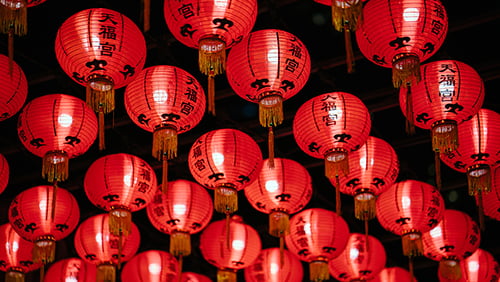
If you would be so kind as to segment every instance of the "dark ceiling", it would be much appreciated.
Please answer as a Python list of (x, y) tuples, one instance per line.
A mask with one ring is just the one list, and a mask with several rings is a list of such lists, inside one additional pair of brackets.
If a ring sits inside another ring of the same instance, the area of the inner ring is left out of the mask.
[[(297, 147), (291, 129), (294, 113), (302, 103), (314, 96), (331, 91), (344, 91), (357, 95), (365, 104), (371, 113), (372, 123), (371, 135), (385, 140), (395, 148), (400, 162), (399, 180), (413, 179), (434, 183), (434, 156), (431, 149), (429, 132), (419, 129), (411, 136), (405, 133), (405, 120), (398, 105), (398, 91), (392, 87), (390, 70), (377, 66), (365, 59), (357, 49), (354, 38), (355, 72), (348, 75), (345, 59), (343, 34), (334, 30), (331, 24), (330, 8), (310, 0), (258, 0), (259, 12), (253, 31), (268, 28), (282, 29), (295, 35), (303, 41), (311, 55), (312, 67), (310, 78), (301, 92), (284, 103), (285, 121), (275, 129), (276, 157), (293, 159), (305, 166), (313, 178), (314, 194), (308, 206), (335, 210), (335, 195), (333, 187), (324, 175), (323, 161), (309, 157)], [(97, 1), (91, 0), (77, 1), (49, 0), (28, 10), (28, 36), (16, 37), (14, 58), (24, 71), (29, 83), (28, 101), (42, 95), (56, 93), (70, 94), (85, 99), (85, 89), (71, 80), (58, 65), (54, 51), (54, 42), (57, 30), (64, 20), (78, 11), (89, 8), (104, 7), (123, 13), (141, 26), (141, 1)], [(469, 2), (444, 0), (449, 19), (449, 31), (443, 46), (430, 60), (453, 59), (466, 63), (476, 69), (485, 82), (486, 98), (483, 107), (500, 112), (500, 61), (495, 38), (500, 28), (500, 1)], [(116, 94), (116, 110), (107, 117), (106, 141), (107, 149), (100, 152), (96, 143), (84, 154), (70, 161), (69, 179), (59, 185), (69, 190), (77, 197), (81, 210), (81, 220), (102, 212), (89, 202), (83, 190), (83, 176), (89, 165), (101, 155), (124, 152), (139, 156), (151, 164), (161, 179), (161, 163), (151, 156), (152, 134), (137, 127), (126, 114), (121, 97), (125, 89), (117, 89)], [(230, 88), (224, 74), (216, 77), (216, 117), (206, 115), (197, 127), (179, 136), (179, 156), (169, 162), (169, 179), (193, 179), (187, 166), (186, 157), (192, 142), (203, 133), (216, 128), (237, 128), (251, 135), (262, 148), (263, 156), (267, 157), (267, 131), (258, 123), (257, 106), (240, 98)], [(0, 223), (8, 223), (7, 210), (11, 199), (22, 190), (47, 183), (40, 176), (42, 160), (28, 152), (18, 140), (16, 128), (17, 115), (1, 123), (0, 152), (7, 158), (11, 171), (8, 187), (0, 196)], [(180, 67), (194, 75), (206, 87), (207, 78), (199, 72), (197, 64), (197, 51), (183, 45), (174, 38), (166, 26), (163, 15), (163, 1), (153, 0), (151, 10), (151, 29), (144, 33), (148, 48), (146, 66), (166, 64)], [(442, 165), (443, 193), (447, 208), (461, 209), (477, 220), (477, 211), (472, 198), (468, 196), (466, 176)], [(388, 256), (387, 266), (408, 267), (407, 259), (401, 255), (401, 239), (382, 228), (375, 219), (369, 222), (369, 232), (384, 244)], [(133, 221), (141, 230), (142, 241), (140, 251), (155, 249), (168, 250), (168, 235), (159, 232), (149, 223), (144, 210), (133, 213)], [(252, 208), (240, 193), (240, 209), (237, 213), (260, 233), (264, 247), (278, 247), (278, 240), (267, 234), (268, 218)], [(197, 248), (199, 234), (192, 236), (194, 252), (184, 259), (183, 270), (202, 273), (215, 280), (216, 268), (206, 262)], [(486, 218), (486, 228), (481, 240), (481, 248), (488, 250), (500, 262), (500, 248), (497, 237), (500, 227), (500, 222)], [(423, 257), (415, 259), (415, 275), (419, 281), (437, 281), (437, 263)], [(363, 223), (353, 217), (352, 198), (342, 194), (343, 214), (352, 232), (364, 232)], [(57, 243), (57, 260), (76, 255), (72, 235)], [(1, 35), (0, 49), (3, 54), (7, 54), (7, 36)], [(38, 272), (28, 274), (27, 281), (37, 281)], [(243, 282), (243, 272), (239, 271), (237, 276)], [(214, 221), (223, 217), (214, 213)]]

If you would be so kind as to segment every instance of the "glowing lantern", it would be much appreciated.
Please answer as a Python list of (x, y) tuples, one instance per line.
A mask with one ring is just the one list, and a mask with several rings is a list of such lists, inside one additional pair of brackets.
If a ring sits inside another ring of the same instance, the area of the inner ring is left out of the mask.
[(183, 272), (181, 275), (181, 282), (212, 282), (212, 280), (208, 277), (204, 275), (198, 273), (190, 272)]
[(370, 281), (375, 282), (417, 282), (417, 280), (412, 276), (410, 272), (403, 268), (399, 267), (387, 267), (383, 269), (382, 269), (376, 277), (372, 280)]
[(0, 83), (2, 86), (0, 89), (0, 122), (9, 118), (16, 114), (23, 106), (27, 98), (28, 90), (28, 84), (24, 72), (18, 64), (13, 61), (11, 62), (11, 66), (9, 66), (9, 59), (0, 53)]
[(286, 250), (283, 251), (278, 248), (269, 248), (267, 249), (263, 249), (253, 264), (245, 268), (244, 271), (245, 281), (252, 282), (259, 282), (263, 281), (274, 282), (280, 282), (284, 281), (291, 282), (299, 282), (303, 281), (303, 268), (300, 260), (290, 252)]
[(472, 282), (493, 281), (497, 281), (500, 277), (500, 267), (498, 263), (493, 256), (489, 252), (479, 248), (472, 255), (465, 259), (460, 262), (463, 274), (462, 278), (458, 280), (454, 280), (448, 279), (442, 276), (441, 273), (438, 273), (439, 281), (442, 282)]
[(177, 281), (178, 271), (178, 263), (175, 257), (171, 254), (167, 252), (159, 250), (148, 250), (137, 254), (126, 263), (121, 272), (121, 282), (130, 282), (143, 281), (154, 282), (173, 281)]
[(258, 11), (256, 0), (243, 1), (215, 0), (203, 0), (199, 1), (189, 0), (184, 1), (164, 1), (164, 15), (167, 26), (175, 38), (187, 47), (198, 49), (198, 62), (200, 71), (208, 77), (208, 111), (215, 116), (214, 94), (214, 76), (224, 73), (226, 65), (226, 50), (240, 42), (243, 38), (249, 34), (255, 23)]
[(290, 234), (285, 237), (285, 242), (288, 250), (298, 257), (302, 261), (309, 263), (309, 272), (311, 281), (324, 281), (330, 278), (328, 266), (329, 261), (339, 256), (346, 247), (350, 235), (349, 228), (345, 220), (337, 214), (331, 211), (320, 208), (311, 208), (302, 211), (291, 217), (290, 224)]
[(44, 282), (70, 282), (74, 281), (83, 282), (94, 282), (96, 277), (96, 266), (81, 259), (76, 257), (71, 257), (56, 261), (50, 266), (47, 272), (44, 277)]
[(144, 66), (146, 58), (146, 44), (145, 39), (141, 31), (131, 19), (116, 11), (104, 8), (93, 8), (77, 12), (64, 21), (57, 31), (55, 43), (55, 53), (59, 64), (65, 73), (75, 82), (86, 87), (86, 101), (99, 117), (99, 146), (101, 150), (105, 148), (104, 135), (104, 115), (113, 111), (115, 107), (114, 91), (126, 85), (134, 79)]
[(4, 155), (0, 154), (0, 193), (2, 193), (4, 192), (8, 184), (10, 175), (10, 169), (9, 164), (7, 160)]

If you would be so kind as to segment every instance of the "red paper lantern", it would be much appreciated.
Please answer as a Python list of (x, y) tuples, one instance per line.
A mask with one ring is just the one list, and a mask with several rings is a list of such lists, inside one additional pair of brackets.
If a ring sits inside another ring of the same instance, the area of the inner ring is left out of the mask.
[(266, 248), (268, 249), (263, 249), (253, 264), (245, 268), (244, 271), (245, 281), (250, 282), (259, 282), (263, 281), (274, 282), (280, 282), (284, 281), (291, 282), (299, 282), (303, 281), (303, 267), (300, 260), (287, 250), (281, 250), (278, 248)]
[(44, 282), (67, 282), (71, 281), (86, 282), (95, 282), (96, 274), (96, 266), (81, 259), (76, 257), (71, 257), (56, 261), (50, 266), (47, 272), (44, 276)]
[(216, 211), (220, 213), (231, 214), (238, 210), (238, 203), (237, 192), (245, 188), (258, 177), (263, 161), (262, 154), (259, 145), (248, 135), (242, 131), (236, 129), (224, 128), (210, 131), (199, 137), (193, 144), (190, 149), (188, 156), (188, 163), (190, 171), (195, 180), (202, 185), (207, 188), (215, 190), (214, 197), (214, 207)]
[(135, 124), (146, 131), (153, 132), (152, 155), (158, 160), (163, 162), (163, 174), (162, 185), (167, 183), (167, 160), (175, 158), (177, 154), (177, 135), (193, 129), (201, 120), (205, 111), (206, 103), (204, 90), (196, 78), (181, 68), (165, 65), (159, 65), (146, 68), (138, 74), (137, 78), (126, 87), (124, 98), (124, 105), (129, 116)]
[(445, 206), (443, 197), (435, 187), (427, 183), (416, 180), (404, 180), (394, 184), (387, 190), (379, 195), (376, 202), (376, 215), (379, 222), (383, 228), (396, 235), (401, 236), (404, 255), (410, 257), (419, 256), (423, 254), (423, 248), (421, 238), (422, 234), (430, 230), (438, 224), (443, 217)]
[[(346, 176), (339, 177), (340, 192), (354, 197), (354, 201), (355, 217), (360, 220), (372, 220), (376, 215), (375, 203), (378, 196), (394, 184), (398, 176), (400, 167), (398, 157), (394, 149), (389, 143), (382, 139), (370, 135), (364, 145), (359, 149), (350, 153), (349, 162), (350, 173)], [(332, 185), (336, 185), (332, 180)]]
[(244, 37), (249, 34), (255, 23), (258, 11), (256, 0), (230, 2), (226, 1), (203, 0), (199, 1), (189, 0), (180, 2), (178, 1), (164, 1), (164, 15), (167, 26), (175, 38), (187, 47), (198, 49), (198, 63), (200, 71), (209, 78), (208, 83), (208, 111), (215, 115), (214, 96), (214, 76), (221, 74), (225, 71), (226, 63), (226, 50), (241, 42)]
[(115, 235), (128, 235), (132, 221), (131, 217), (133, 212), (143, 209), (152, 201), (155, 194), (158, 189), (157, 184), (156, 175), (152, 167), (145, 161), (137, 156), (125, 153), (117, 153), (101, 157), (94, 161), (89, 167), (86, 172), (84, 180), (84, 190), (89, 200), (97, 207), (108, 212), (110, 216), (110, 232)]
[(63, 94), (48, 94), (34, 99), (25, 105), (18, 118), (17, 129), (20, 140), (26, 149), (35, 155), (43, 159), (42, 176), (50, 182), (58, 182), (66, 180), (68, 176), (68, 171), (69, 159), (74, 158), (86, 152), (96, 139), (98, 126), (96, 117), (92, 110), (86, 105), (84, 101), (74, 96)]
[(10, 223), (0, 225), (0, 271), (6, 272), (5, 275), (5, 281), (24, 281), (25, 274), (36, 269), (40, 268), (41, 264), (32, 262), (32, 252), (34, 245), (33, 243), (22, 238), (12, 227)]
[(26, 101), (28, 92), (28, 85), (26, 77), (21, 67), (15, 61), (10, 61), (7, 56), (0, 54), (0, 83), (2, 86), (0, 89), (0, 122), (5, 120), (11, 117), (20, 111)]
[(222, 281), (233, 282), (237, 282), (237, 271), (249, 266), (255, 261), (262, 249), (262, 244), (258, 232), (251, 226), (243, 222), (240, 216), (233, 215), (228, 222), (225, 220), (220, 220), (212, 222), (202, 231), (200, 238), (200, 248), (203, 258), (218, 269), (217, 274), (217, 281), (222, 282)]
[(213, 205), (211, 196), (206, 189), (197, 183), (187, 180), (179, 179), (174, 181), (169, 182), (166, 193), (158, 191), (153, 200), (146, 208), (148, 218), (151, 223), (157, 230), (170, 235), (170, 248), (169, 252), (176, 257), (190, 255), (191, 251), (191, 234), (196, 234), (205, 228), (209, 223), (213, 214)]
[(130, 83), (144, 67), (147, 52), (145, 39), (141, 31), (131, 19), (116, 11), (104, 8), (93, 8), (77, 12), (63, 22), (57, 31), (55, 43), (55, 53), (59, 64), (65, 73), (75, 82), (86, 87), (86, 101), (95, 112), (99, 114), (100, 124), (100, 149), (104, 149), (104, 114), (114, 111), (115, 105), (114, 91)]
[(462, 275), (461, 271), (460, 262), (473, 254), (479, 248), (481, 236), (479, 227), (467, 213), (458, 210), (446, 209), (443, 218), (436, 227), (429, 231), (422, 234), (422, 240), (426, 257), (439, 262), (439, 271), (443, 277), (454, 280), (460, 279)]
[(329, 270), (331, 275), (339, 281), (361, 281), (370, 280), (377, 276), (380, 271), (385, 267), (386, 261), (386, 254), (383, 244), (376, 238), (369, 235), (357, 233), (351, 233), (347, 245), (342, 253), (337, 257), (329, 261)]
[(126, 263), (121, 272), (121, 282), (132, 282), (143, 281), (154, 282), (173, 281), (177, 281), (178, 271), (178, 263), (175, 257), (171, 254), (167, 252), (159, 250), (148, 250), (137, 254)]
[(370, 282), (417, 282), (417, 280), (416, 280), (414, 276), (413, 278), (410, 272), (403, 268), (399, 267), (387, 267), (380, 271), (379, 274)]
[(498, 263), (493, 256), (489, 252), (479, 248), (472, 255), (465, 259), (461, 261), (461, 268), (463, 275), (461, 279), (457, 280), (451, 280), (444, 277), (438, 272), (439, 282), (476, 282), (497, 281), (500, 277), (500, 267)]
[(337, 214), (331, 211), (320, 208), (310, 208), (295, 214), (290, 221), (290, 234), (285, 237), (285, 242), (288, 250), (298, 257), (302, 261), (309, 263), (309, 272), (311, 281), (321, 281), (329, 279), (328, 262), (341, 254), (346, 247), (350, 235), (349, 228), (345, 220)]
[(0, 154), (0, 194), (4, 192), (9, 182), (10, 173), (10, 169), (9, 164), (7, 160), (3, 154)]
[(389, 0), (370, 0), (363, 6), (362, 21), (357, 25), (356, 36), (357, 44), (362, 54), (370, 61), (380, 66), (392, 69), (392, 80), (395, 88), (411, 86), (420, 80), (420, 64), (428, 59), (438, 51), (445, 40), (448, 29), (448, 18), (444, 5), (438, 0), (405, 0), (401, 1)]
[(208, 277), (204, 275), (192, 272), (183, 272), (181, 275), (181, 282), (212, 282), (212, 280)]
[(495, 220), (500, 221), (500, 167), (498, 164), (494, 169), (493, 173), (492, 190), (488, 193), (487, 197), (477, 197), (481, 194), (476, 195), (476, 202), (480, 207), (482, 204), (484, 215), (485, 215)]
[(139, 248), (141, 237), (139, 230), (132, 221), (129, 235), (125, 237), (116, 236), (111, 233), (109, 229), (109, 222), (110, 218), (108, 213), (94, 215), (88, 218), (81, 223), (76, 230), (74, 238), (74, 243), (76, 251), (79, 257), (85, 261), (97, 265), (97, 281), (107, 281), (114, 282), (116, 279), (116, 271), (115, 266), (119, 265), (123, 262), (129, 261), (137, 252)]
[[(72, 233), (78, 225), (80, 218), (80, 212), (78, 203), (73, 195), (65, 189), (58, 189), (56, 198), (54, 200), (54, 187), (49, 185), (41, 185), (24, 190), (15, 197), (10, 204), (8, 214), (9, 221), (13, 228), (23, 239), (34, 242), (33, 257), (33, 262), (46, 264), (54, 261), (55, 255), (56, 241), (62, 240)], [(50, 203), (55, 200), (55, 205)]]

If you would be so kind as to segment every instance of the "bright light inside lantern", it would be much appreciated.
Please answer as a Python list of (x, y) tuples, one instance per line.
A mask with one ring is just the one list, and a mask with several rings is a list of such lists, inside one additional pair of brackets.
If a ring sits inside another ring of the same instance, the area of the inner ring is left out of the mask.
[(228, 0), (215, 0), (214, 2), (215, 6), (224, 8), (228, 6)]
[(79, 280), (77, 278), (73, 277), (66, 277), (65, 280), (65, 282), (76, 282)]
[(164, 90), (155, 90), (153, 93), (153, 99), (155, 103), (162, 104), (166, 102), (168, 97), (168, 93)]
[(161, 271), (161, 266), (157, 263), (151, 263), (148, 265), (148, 269), (150, 273), (154, 275), (158, 275)]
[(442, 237), (442, 230), (440, 226), (436, 226), (436, 227), (429, 231), (430, 236), (433, 238), (437, 238)]
[(403, 209), (409, 208), (411, 205), (411, 200), (409, 196), (403, 196), (402, 199), (402, 205)]
[(95, 239), (98, 244), (102, 244), (103, 242), (102, 233), (98, 232), (100, 233), (98, 233), (95, 235)]
[(123, 177), (123, 183), (128, 186), (131, 186), (132, 182), (132, 178), (131, 174), (125, 174)]
[(408, 22), (414, 22), (418, 20), (419, 18), (419, 10), (416, 8), (405, 8), (403, 14), (403, 19)]
[(353, 261), (357, 259), (359, 255), (359, 250), (356, 248), (351, 248), (350, 250), (349, 257), (350, 255), (350, 260)]
[(312, 234), (311, 229), (311, 224), (309, 223), (305, 223), (304, 226), (304, 231), (307, 235), (311, 235)]
[(270, 262), (270, 273), (273, 274), (273, 275), (278, 273), (280, 268), (280, 266), (276, 263), (272, 262), (271, 264)]
[(467, 264), (467, 265), (469, 272), (478, 272), (480, 266), (478, 261), (476, 260), (469, 260)]
[(267, 58), (270, 63), (277, 64), (279, 57), (278, 50), (276, 49), (269, 49), (267, 53)]
[(454, 90), (455, 86), (454, 81), (450, 81), (446, 80), (439, 83), (439, 90), (440, 96), (445, 98), (452, 97), (454, 93)]
[(11, 252), (15, 252), (19, 249), (19, 245), (17, 241), (13, 241), (12, 244), (10, 242), (6, 242), (5, 245), (6, 245), (6, 249), (10, 251)]
[(220, 165), (224, 163), (224, 155), (220, 153), (216, 152), (214, 153), (212, 153), (212, 158), (215, 165)]
[(46, 212), (47, 206), (47, 202), (44, 198), (43, 200), (40, 200), (39, 203), (39, 207), (40, 211), (45, 212)]
[(241, 240), (233, 240), (232, 243), (232, 248), (238, 251), (240, 251), (244, 249), (245, 247), (245, 242)]
[(176, 215), (183, 215), (186, 213), (186, 209), (187, 211), (186, 205), (182, 204), (175, 204), (174, 203), (173, 210)]
[(58, 117), (58, 124), (62, 126), (63, 127), (67, 127), (71, 126), (73, 120), (71, 115), (65, 114), (60, 114)]
[(274, 192), (278, 190), (279, 186), (279, 185), (276, 180), (267, 180), (265, 184), (265, 189), (269, 192)]

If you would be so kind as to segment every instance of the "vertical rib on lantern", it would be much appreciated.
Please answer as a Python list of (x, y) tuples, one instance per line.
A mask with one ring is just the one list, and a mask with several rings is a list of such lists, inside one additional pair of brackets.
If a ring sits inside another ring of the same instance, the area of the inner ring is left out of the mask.
[(95, 281), (96, 273), (97, 270), (95, 265), (87, 262), (82, 259), (75, 257), (71, 257), (56, 261), (49, 267), (44, 277), (46, 282), (53, 281), (70, 281), (91, 282)]
[(21, 110), (27, 98), (28, 88), (27, 80), (23, 70), (20, 67), (15, 61), (10, 62), (12, 67), (9, 67), (9, 60), (7, 56), (0, 54), (0, 83), (2, 86), (0, 89), (0, 122), (5, 120), (11, 117)]
[(250, 282), (259, 282), (263, 281), (276, 282), (282, 281), (293, 282), (298, 282), (303, 281), (303, 267), (300, 261), (297, 257), (287, 250), (282, 251), (278, 248), (268, 248), (262, 250), (259, 255), (250, 266), (247, 266), (244, 270), (245, 281)]
[(121, 281), (124, 282), (149, 281), (178, 281), (178, 275), (180, 275), (179, 264), (174, 255), (162, 250), (147, 250), (134, 255), (125, 265), (121, 271)]

